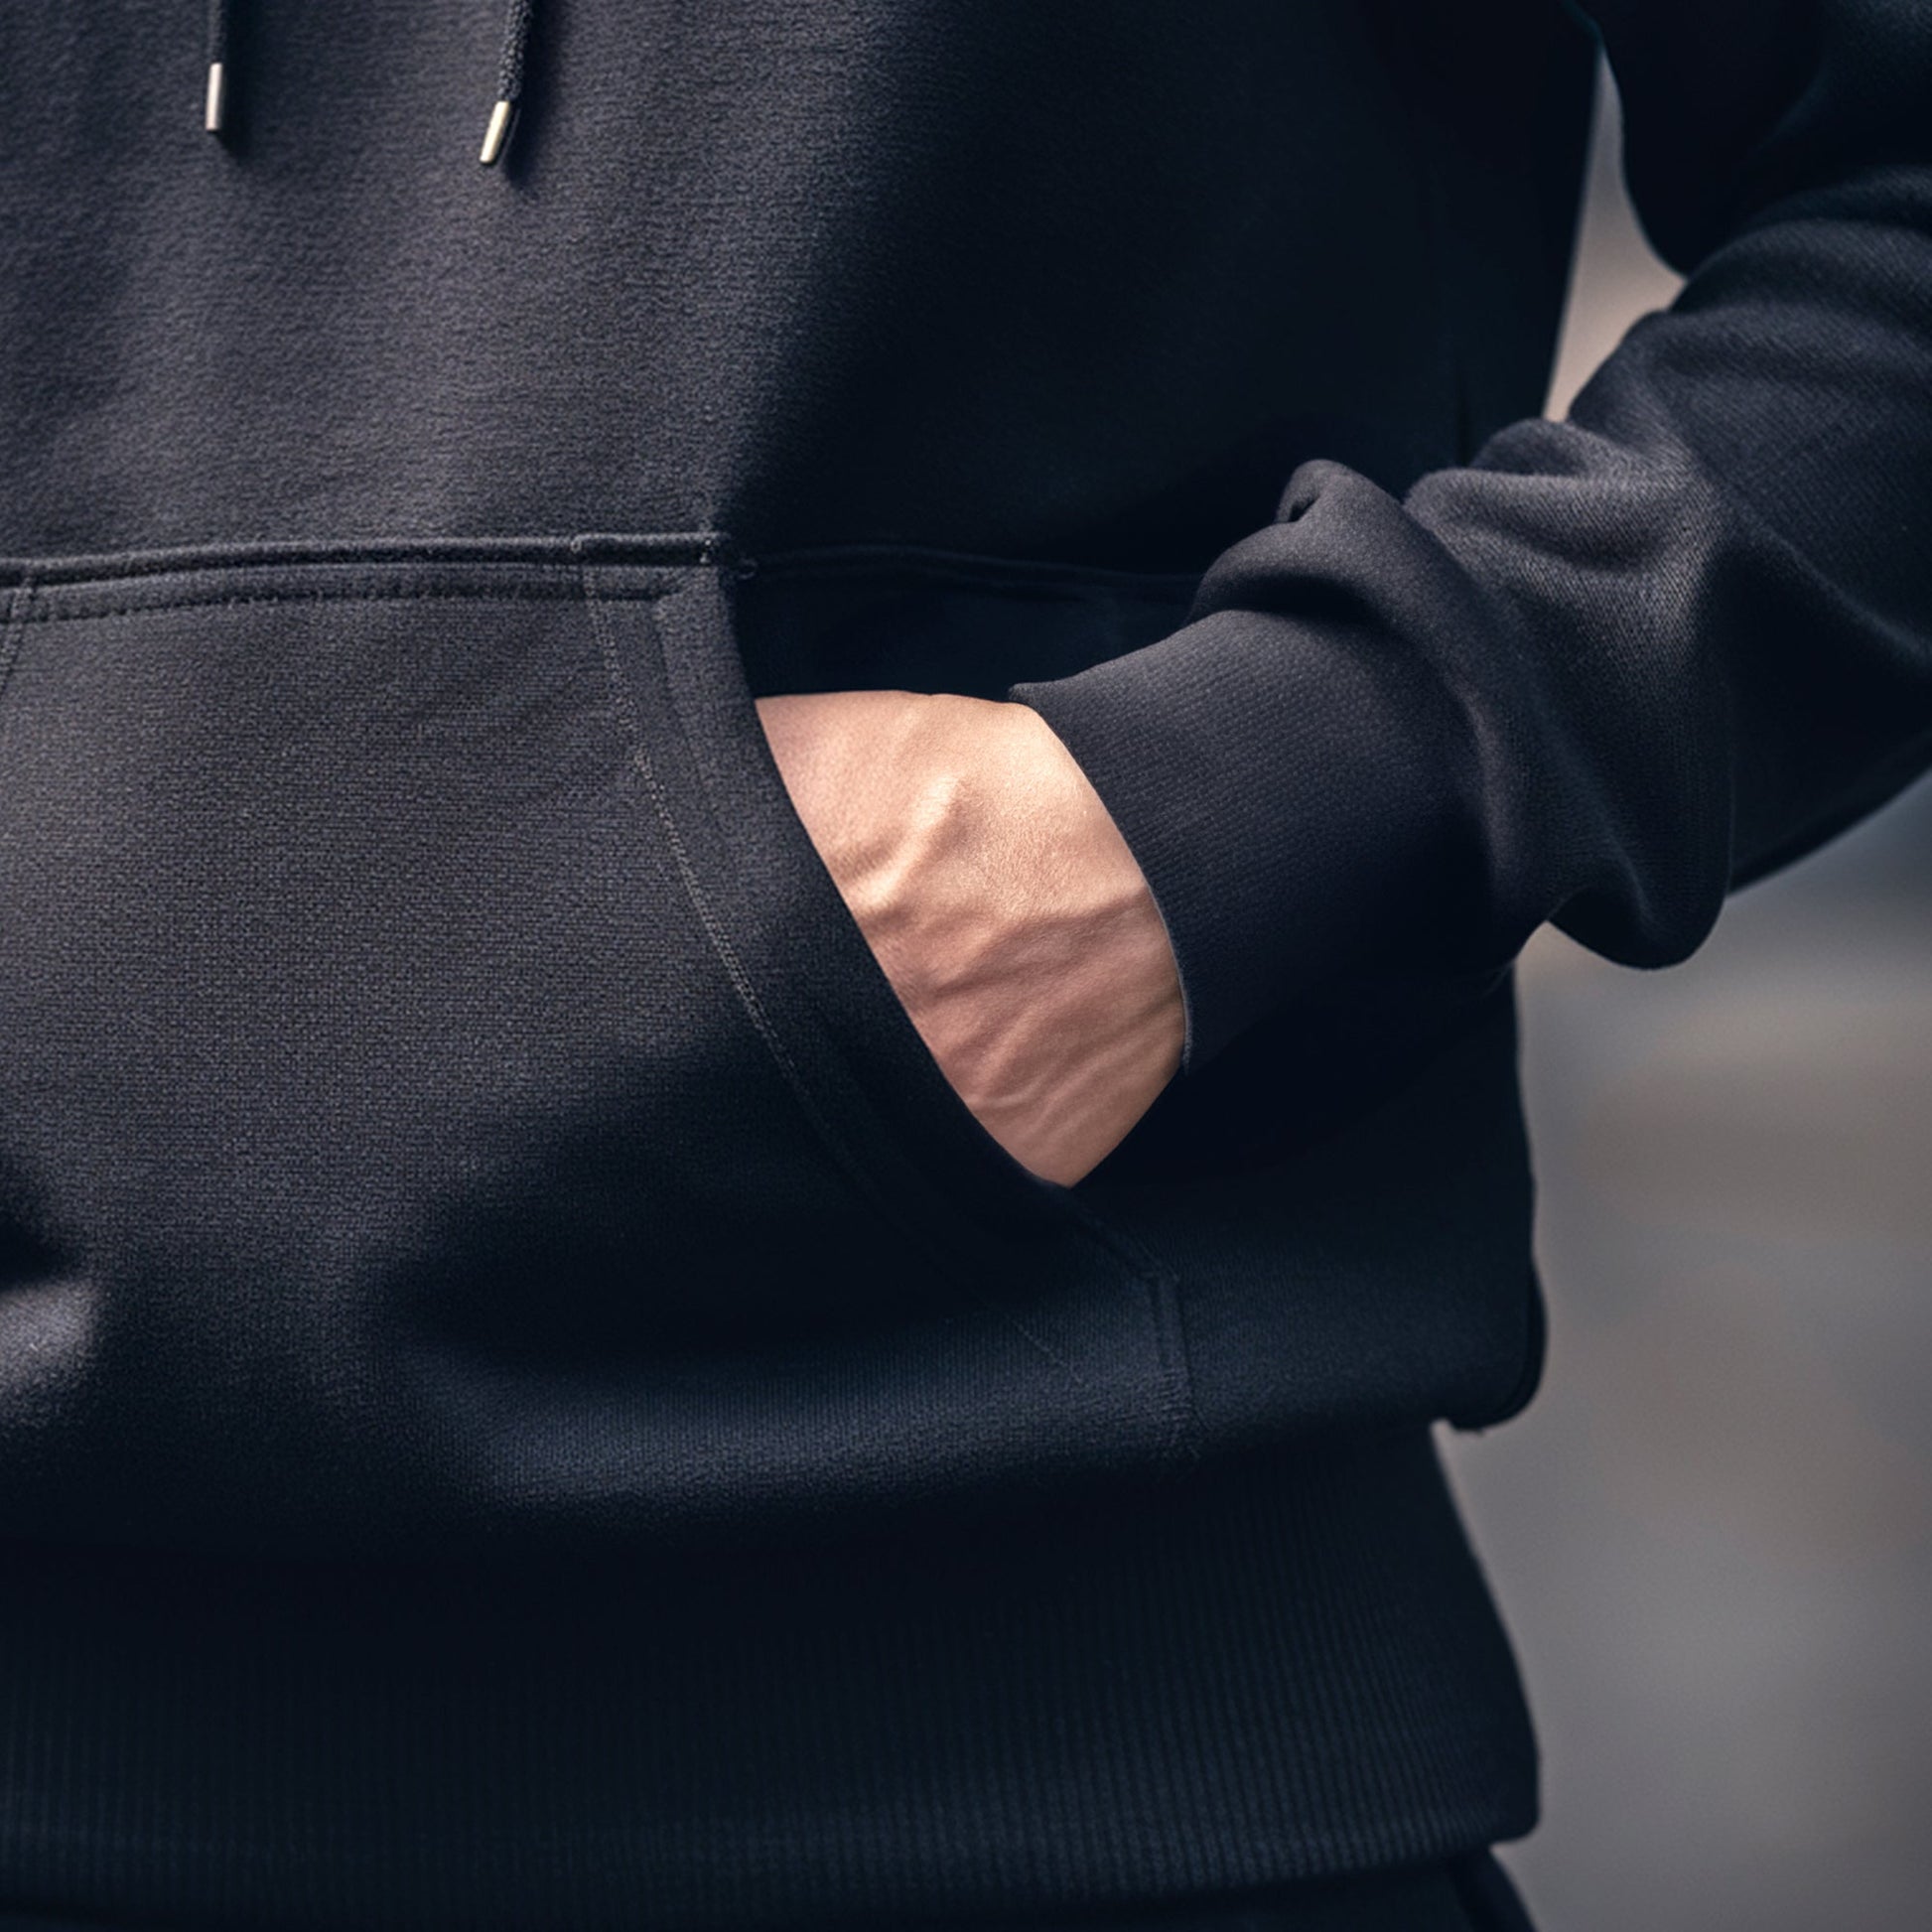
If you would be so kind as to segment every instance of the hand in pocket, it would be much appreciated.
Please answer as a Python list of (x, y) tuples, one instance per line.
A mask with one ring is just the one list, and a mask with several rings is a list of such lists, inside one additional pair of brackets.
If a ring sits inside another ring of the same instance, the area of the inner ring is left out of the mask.
[(881, 966), (947, 1079), (993, 1137), (1030, 1171), (1065, 1185), (1079, 1179), (1124, 1138), (1177, 1069), (1184, 1030), (1180, 986), (1163, 922), (1136, 861), (1077, 762), (1043, 721), (1026, 705), (897, 691), (850, 691), (759, 699), (759, 714), (792, 803)]

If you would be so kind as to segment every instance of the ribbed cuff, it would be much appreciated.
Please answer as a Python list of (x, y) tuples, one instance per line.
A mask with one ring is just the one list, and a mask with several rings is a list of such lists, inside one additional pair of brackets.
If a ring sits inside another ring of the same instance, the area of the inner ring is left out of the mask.
[(1279, 522), (1226, 552), (1205, 575), (1187, 623), (1161, 640), (1057, 681), (1016, 683), (1006, 695), (1036, 710), (1081, 764), (1144, 870), (1174, 946), (1188, 1015), (1184, 1070), (1196, 1070), (1253, 1022), (1363, 967), (1440, 947), (1467, 880), (1456, 877), (1457, 795), (1469, 763), (1467, 724), (1414, 641), (1439, 626), (1490, 621), (1446, 554), (1386, 493), (1339, 465), (1311, 464), (1296, 474)]

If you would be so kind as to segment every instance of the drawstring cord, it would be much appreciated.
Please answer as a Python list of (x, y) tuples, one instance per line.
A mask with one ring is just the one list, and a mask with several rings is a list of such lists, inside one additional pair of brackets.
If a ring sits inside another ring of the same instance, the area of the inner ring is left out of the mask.
[[(480, 155), (482, 165), (495, 165), (506, 147), (514, 123), (521, 94), (535, 0), (507, 0), (496, 95)], [(204, 125), (207, 132), (217, 136), (223, 131), (226, 109), (229, 28), (231, 0), (207, 0), (207, 78)]]
[(207, 83), (205, 107), (205, 130), (210, 134), (220, 134), (224, 124), (229, 0), (208, 0), (207, 19)]
[(501, 155), (510, 134), (522, 88), (525, 58), (535, 0), (508, 0), (496, 99), (488, 121), (479, 160), (484, 165), (493, 165)]

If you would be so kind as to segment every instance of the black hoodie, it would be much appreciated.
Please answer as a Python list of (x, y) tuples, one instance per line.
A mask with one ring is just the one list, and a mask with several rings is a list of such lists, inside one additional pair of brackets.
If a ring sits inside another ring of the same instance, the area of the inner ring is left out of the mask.
[[(1535, 1757), (1508, 1652), (1432, 1454), (1431, 1423), (1495, 1423), (1528, 1398), (1542, 1348), (1507, 969), (1541, 921), (1639, 965), (1689, 953), (1732, 886), (1810, 848), (1932, 762), (1932, 19), (1924, 0), (1600, 0), (1640, 211), (1688, 289), (1627, 339), (1561, 425), (1537, 421), (1570, 246), (1594, 48), (1559, 0), (12, 0), (0, 41), (0, 1904), (207, 1927), (774, 1928), (1094, 1909), (1437, 1858), (1528, 1829)], [(1176, 947), (1189, 1014), (1185, 1070), (1115, 1157), (1070, 1190), (1007, 1158), (940, 1077), (788, 806), (751, 697), (858, 685), (1007, 694), (1037, 708), (1086, 768), (1147, 872)]]

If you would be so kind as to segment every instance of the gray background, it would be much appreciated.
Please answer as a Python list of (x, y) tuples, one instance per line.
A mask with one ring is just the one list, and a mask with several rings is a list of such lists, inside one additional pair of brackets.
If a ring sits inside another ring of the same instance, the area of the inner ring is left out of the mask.
[[(1737, 896), (1696, 959), (1660, 974), (1614, 968), (1546, 931), (1524, 958), (1525, 1066), (1540, 1186), (1539, 1253), (1554, 1324), (1548, 1378), (1525, 1417), (1485, 1437), (1445, 1437), (1452, 1472), (1523, 1660), (1545, 1752), (1545, 1824), (1506, 1856), (1544, 1932), (1863, 1932), (1932, 1926), (1932, 786), (1922, 785), (1818, 856)], [(1637, 313), (1668, 303), (1677, 285), (1644, 244), (1621, 198), (1612, 100), (1600, 131), (1554, 415)]]

